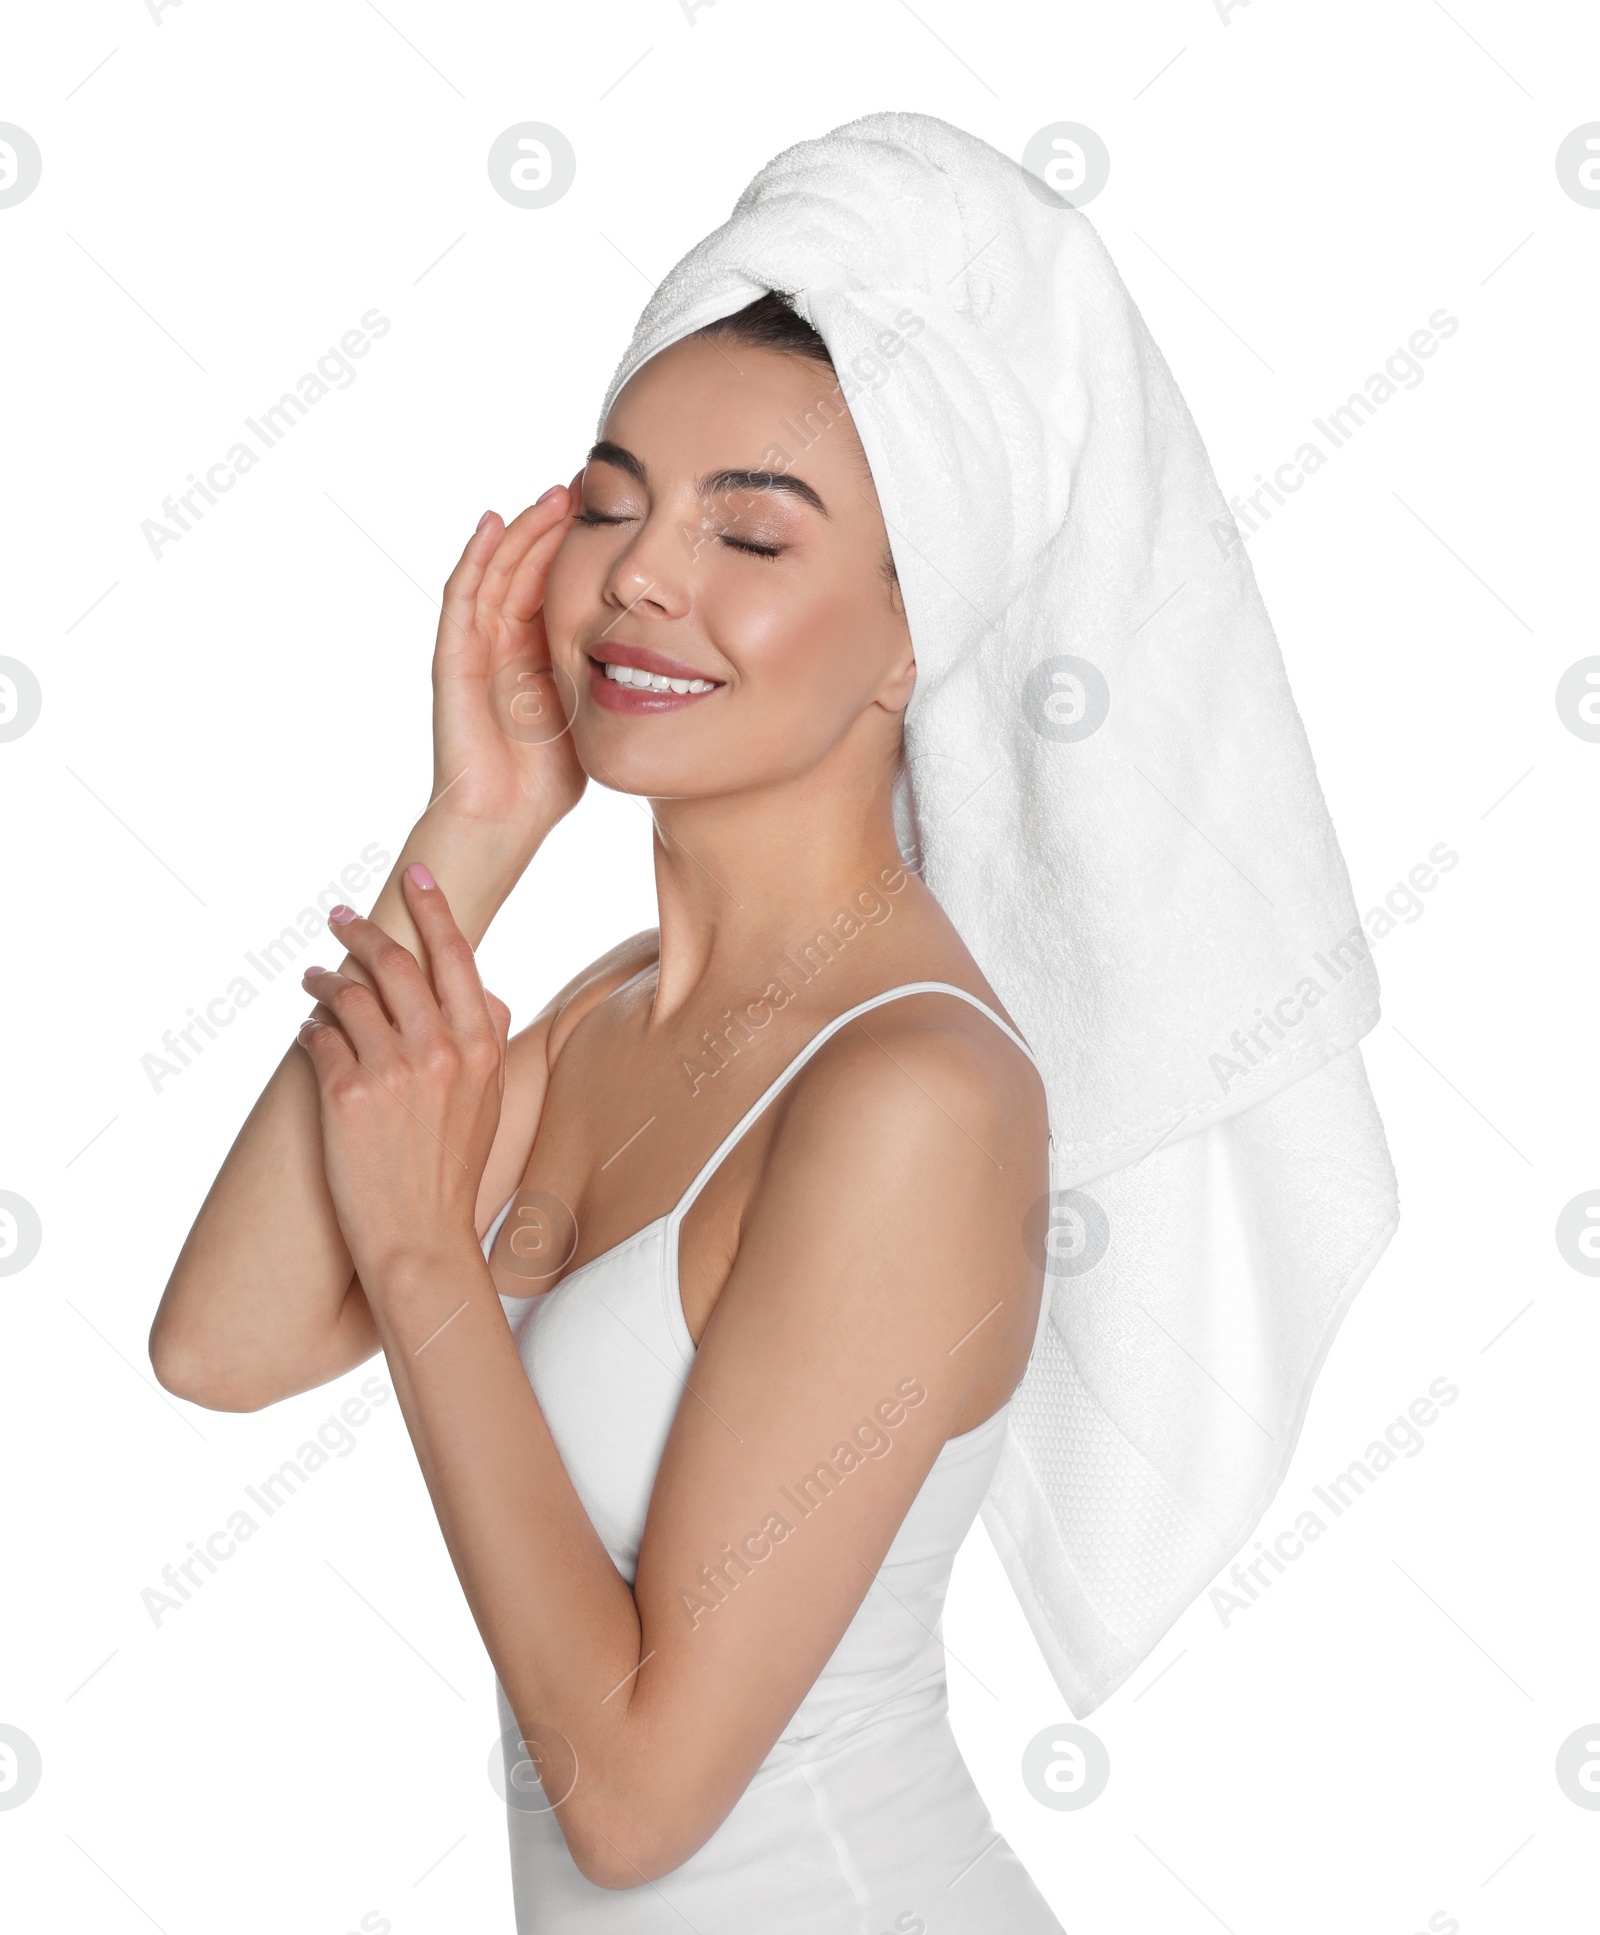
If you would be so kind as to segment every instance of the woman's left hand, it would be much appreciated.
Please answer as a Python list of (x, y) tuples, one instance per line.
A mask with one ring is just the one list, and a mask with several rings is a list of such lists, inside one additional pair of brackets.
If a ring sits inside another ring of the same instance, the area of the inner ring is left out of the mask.
[(373, 980), (376, 991), (336, 971), (309, 969), (302, 982), (337, 1025), (312, 1015), (297, 1036), (312, 1060), (318, 1084), (325, 1171), (342, 1232), (369, 1298), (404, 1258), (428, 1262), (476, 1244), (474, 1217), (479, 1186), (499, 1121), (510, 1011), (481, 985), (473, 952), (426, 867), (406, 868), (401, 887), (425, 948), (433, 986), (413, 954), (372, 922), (350, 914), (329, 926)]

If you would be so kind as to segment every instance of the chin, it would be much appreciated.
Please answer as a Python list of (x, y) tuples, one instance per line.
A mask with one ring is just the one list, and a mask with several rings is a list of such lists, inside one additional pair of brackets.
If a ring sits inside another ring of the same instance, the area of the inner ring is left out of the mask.
[(628, 723), (620, 728), (608, 721), (600, 729), (586, 728), (582, 718), (573, 726), (573, 741), (578, 760), (592, 781), (607, 790), (641, 798), (692, 798), (722, 791), (715, 782), (713, 761), (682, 747), (670, 750), (641, 743), (649, 729), (647, 725)]

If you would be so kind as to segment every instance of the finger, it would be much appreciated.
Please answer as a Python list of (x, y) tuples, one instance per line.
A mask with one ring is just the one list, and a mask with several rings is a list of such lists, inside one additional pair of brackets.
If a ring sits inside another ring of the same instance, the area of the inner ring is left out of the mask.
[(465, 1040), (487, 1040), (493, 1037), (494, 1025), (471, 946), (455, 922), (446, 898), (428, 868), (418, 861), (405, 868), (402, 878), (404, 896), (426, 950), (439, 1009), (450, 1029)]
[(486, 570), (505, 528), (497, 512), (489, 511), (484, 514), (445, 585), (441, 608), (441, 622), (457, 632), (468, 630), (472, 623), (476, 597)]
[(550, 567), (571, 526), (570, 514), (558, 527), (538, 539), (526, 552), (510, 577), (500, 598), (499, 609), (507, 619), (523, 627), (534, 622), (542, 611)]
[(330, 929), (373, 978), (386, 1016), (403, 1039), (416, 1044), (438, 1033), (441, 1020), (438, 1004), (416, 955), (382, 928), (341, 903), (329, 912)]
[(327, 1078), (343, 1069), (358, 1066), (356, 1054), (340, 1028), (320, 1019), (314, 1012), (301, 1023), (295, 1039), (311, 1059), (320, 1088)]
[(390, 1071), (397, 1059), (397, 1040), (392, 1022), (376, 992), (352, 978), (317, 966), (304, 971), (301, 984), (336, 1023), (356, 1058), (375, 1071)]
[[(565, 537), (573, 509), (567, 487), (558, 485), (543, 500), (528, 507), (509, 525), (488, 564), (475, 602), (480, 619), (501, 611), (519, 623), (526, 623), (540, 608), (548, 566)], [(516, 603), (509, 602), (513, 584), (517, 589)]]

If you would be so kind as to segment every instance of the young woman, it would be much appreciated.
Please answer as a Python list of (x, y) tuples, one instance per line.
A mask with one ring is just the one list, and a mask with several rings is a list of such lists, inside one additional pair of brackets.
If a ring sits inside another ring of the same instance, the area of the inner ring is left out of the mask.
[[(181, 1253), (152, 1328), (151, 1359), (168, 1390), (215, 1409), (254, 1409), (340, 1376), (382, 1348), (449, 1548), (502, 1691), (519, 1928), (1042, 1935), (1060, 1926), (988, 1816), (949, 1731), (939, 1616), (953, 1558), (986, 1493), (1038, 1325), (1043, 1271), (1023, 1227), (1048, 1188), (1046, 1096), (1031, 1055), (946, 915), (897, 849), (892, 794), (917, 664), (872, 474), (837, 387), (824, 339), (771, 294), (657, 353), (621, 389), (582, 471), (510, 522), (486, 514), (446, 586), (434, 668), (434, 791), (370, 917), (334, 910), (345, 961), (304, 977), (317, 1006), (241, 1130)], [(520, 1032), (477, 976), (473, 948), (590, 779), (651, 802), (659, 921), (579, 972)], [(779, 424), (825, 423), (792, 468), (768, 467)]]
[[(985, 1812), (949, 1731), (939, 1618), (954, 1553), (979, 1510), (1057, 1687), (1078, 1720), (1124, 1684), (1219, 1571), (1248, 1592), (1249, 1541), (1279, 1489), (1333, 1334), (1398, 1221), (1394, 1173), (1358, 1045), (1379, 1015), (1376, 973), (1244, 538), (1169, 369), (1090, 223), (1040, 175), (933, 116), (872, 114), (777, 155), (653, 293), (609, 388), (586, 467), (506, 526), (487, 515), (447, 585), (435, 664), (435, 789), (369, 919), (337, 909), (345, 962), (306, 975), (316, 1010), (243, 1128), (178, 1260), (151, 1337), (168, 1388), (218, 1408), (254, 1408), (341, 1374), (382, 1348), (451, 1554), (498, 1677), (518, 1927), (543, 1934), (1046, 1935), (1060, 1926)], [(520, 1034), (478, 978), (472, 949), (588, 778), (651, 803), (659, 921), (577, 975)], [(1098, 1742), (1049, 1724), (1021, 1752), (1021, 1775), (1051, 1805), (1092, 1801), (1107, 1770)], [(1066, 125), (1037, 136), (1057, 169), (1073, 152)]]

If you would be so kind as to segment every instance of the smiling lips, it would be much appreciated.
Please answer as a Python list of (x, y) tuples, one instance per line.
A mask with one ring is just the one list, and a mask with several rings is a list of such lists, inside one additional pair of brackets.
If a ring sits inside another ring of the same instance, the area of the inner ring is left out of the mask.
[(704, 678), (689, 667), (650, 649), (619, 644), (605, 644), (589, 656), (589, 685), (591, 695), (603, 709), (634, 714), (674, 711), (697, 702), (719, 689), (722, 682)]

